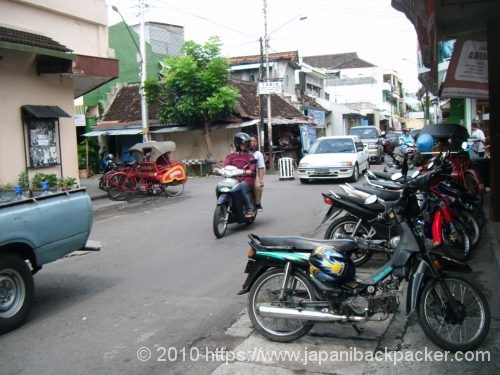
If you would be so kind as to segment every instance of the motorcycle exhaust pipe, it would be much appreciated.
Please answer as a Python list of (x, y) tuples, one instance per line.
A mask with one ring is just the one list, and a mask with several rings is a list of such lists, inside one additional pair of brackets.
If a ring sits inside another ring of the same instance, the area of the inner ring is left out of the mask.
[(333, 322), (337, 321), (348, 322), (363, 322), (367, 319), (365, 317), (355, 316), (337, 315), (330, 313), (308, 310), (300, 310), (296, 309), (267, 306), (258, 306), (258, 314), (263, 317), (290, 319), (321, 322)]

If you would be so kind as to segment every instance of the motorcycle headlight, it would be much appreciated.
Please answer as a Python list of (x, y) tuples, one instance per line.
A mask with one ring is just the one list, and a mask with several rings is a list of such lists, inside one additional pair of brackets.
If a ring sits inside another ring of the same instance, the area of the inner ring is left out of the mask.
[(228, 192), (232, 189), (229, 187), (221, 187), (220, 191), (223, 192)]

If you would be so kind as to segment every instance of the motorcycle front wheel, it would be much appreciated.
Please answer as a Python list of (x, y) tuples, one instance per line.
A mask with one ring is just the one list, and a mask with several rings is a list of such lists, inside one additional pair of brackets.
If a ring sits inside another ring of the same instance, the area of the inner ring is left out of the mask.
[(228, 206), (224, 204), (221, 204), (216, 206), (213, 217), (213, 229), (214, 233), (217, 238), (222, 238), (226, 231), (228, 223), (229, 217), (229, 213)]
[[(352, 239), (356, 240), (357, 236), (362, 238), (369, 233), (366, 227), (361, 224), (356, 233), (353, 233), (359, 219), (350, 215), (346, 215), (335, 220), (330, 224), (325, 233), (324, 239)], [(352, 253), (351, 258), (356, 266), (360, 266), (366, 263), (371, 257), (373, 253), (364, 246), (363, 248), (359, 247), (356, 251)]]
[[(419, 323), (427, 337), (439, 347), (453, 352), (460, 351), (464, 352), (476, 349), (484, 340), (489, 330), (490, 324), (490, 313), (488, 304), (483, 294), (474, 286), (464, 279), (454, 276), (443, 276), (442, 281), (432, 280), (424, 286), (418, 304), (417, 310)], [(454, 301), (450, 301), (447, 297), (442, 283), (446, 283)], [(453, 314), (452, 303), (456, 305), (460, 316)]]
[(258, 278), (252, 286), (248, 299), (248, 304), (247, 308), (250, 319), (255, 329), (264, 336), (271, 340), (281, 342), (288, 342), (293, 341), (307, 334), (315, 323), (306, 323), (300, 320), (291, 318), (282, 318), (264, 317), (259, 314), (258, 310), (259, 306), (268, 306), (288, 308), (297, 308), (302, 301), (311, 301), (315, 300), (313, 288), (310, 283), (303, 275), (296, 273), (291, 274), (283, 292), (283, 298), (279, 299), (283, 286), (285, 273), (283, 269), (273, 269), (267, 271)]

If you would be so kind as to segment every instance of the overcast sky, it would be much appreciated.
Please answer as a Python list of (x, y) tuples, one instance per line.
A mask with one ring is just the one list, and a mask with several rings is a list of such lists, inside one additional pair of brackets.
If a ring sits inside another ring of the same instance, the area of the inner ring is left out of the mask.
[[(389, 0), (267, 0), (267, 28), (270, 39), (270, 52), (299, 51), (299, 56), (305, 56), (357, 52), (359, 58), (384, 68), (397, 70), (408, 90), (416, 91), (418, 87), (416, 60), (417, 44), (416, 31), (404, 14), (393, 9)], [(259, 38), (265, 35), (264, 0), (144, 0), (146, 5), (145, 20), (184, 26), (185, 40), (193, 40), (201, 44), (205, 42), (209, 36), (218, 35), (223, 43), (222, 52), (226, 57), (260, 54)], [(117, 6), (127, 22), (132, 25), (140, 22), (138, 0), (106, 0), (110, 6), (108, 12), (110, 25), (121, 21), (119, 15), (111, 10), (111, 5)], [(301, 21), (299, 17), (308, 17)]]

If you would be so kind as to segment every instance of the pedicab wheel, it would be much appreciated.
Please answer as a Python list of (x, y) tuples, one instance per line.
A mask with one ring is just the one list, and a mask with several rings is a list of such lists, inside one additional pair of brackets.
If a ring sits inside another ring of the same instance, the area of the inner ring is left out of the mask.
[(216, 238), (222, 238), (226, 231), (229, 217), (229, 213), (227, 205), (221, 204), (223, 205), (217, 205), (214, 212), (213, 221), (213, 230)]
[(170, 197), (175, 197), (181, 195), (184, 189), (184, 187), (186, 180), (181, 180), (183, 181), (175, 181), (164, 186), (165, 193)]
[(120, 201), (126, 199), (126, 194), (124, 190), (125, 188), (128, 177), (125, 173), (120, 173), (112, 176), (108, 181), (109, 185), (107, 192), (110, 199)]

